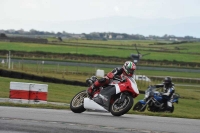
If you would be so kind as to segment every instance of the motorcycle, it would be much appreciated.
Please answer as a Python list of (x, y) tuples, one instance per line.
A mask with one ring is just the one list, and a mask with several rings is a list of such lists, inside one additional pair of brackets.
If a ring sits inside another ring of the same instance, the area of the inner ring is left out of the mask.
[[(135, 81), (132, 77), (127, 77), (125, 76), (121, 78), (115, 76), (108, 86), (104, 86), (99, 89), (94, 90), (92, 97), (88, 95), (87, 90), (84, 90), (76, 94), (72, 99), (70, 103), (70, 109), (75, 113), (81, 113), (87, 110), (102, 111), (109, 112), (114, 116), (119, 116), (123, 115), (129, 111), (132, 107), (134, 102), (133, 99), (139, 95), (139, 93), (137, 85)], [(97, 79), (98, 78), (90, 78), (89, 82), (89, 84), (87, 79), (86, 82), (87, 84), (88, 82), (88, 86), (92, 85)]]
[(146, 107), (148, 111), (155, 112), (166, 112), (173, 113), (174, 109), (174, 107), (173, 103), (178, 103), (178, 100), (180, 96), (176, 93), (172, 95), (171, 99), (166, 99), (171, 101), (170, 102), (172, 103), (172, 107), (169, 111), (169, 109), (167, 109), (167, 105), (165, 104), (164, 104), (163, 100), (162, 93), (161, 93), (157, 91), (156, 90), (155, 86), (149, 86), (145, 92), (145, 97), (144, 99), (137, 102), (133, 108), (134, 111), (144, 112), (146, 109)]

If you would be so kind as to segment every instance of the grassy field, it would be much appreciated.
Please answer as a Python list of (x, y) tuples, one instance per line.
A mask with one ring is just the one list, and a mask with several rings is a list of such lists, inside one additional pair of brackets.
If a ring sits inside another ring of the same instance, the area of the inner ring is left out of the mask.
[[(27, 52), (40, 51), (44, 52), (61, 53), (82, 54), (87, 55), (91, 55), (112, 56), (125, 58), (130, 57), (131, 52), (132, 53), (137, 53), (134, 47), (132, 46), (116, 46), (111, 44), (107, 44), (111, 47), (109, 48), (101, 47), (97, 47), (96, 44), (93, 46), (88, 47), (86, 43), (84, 46), (74, 44), (72, 45), (64, 45), (54, 44), (56, 45), (48, 44), (34, 44), (28, 43), (0, 42), (0, 50), (8, 50), (25, 51)], [(143, 44), (138, 44), (138, 48), (142, 54), (151, 53), (150, 55), (142, 57), (144, 58), (142, 59), (161, 60), (167, 60), (172, 61), (177, 60), (175, 61), (190, 62), (195, 62), (200, 63), (200, 57), (199, 59), (200, 51), (200, 46), (199, 48), (200, 43), (189, 43), (185, 44), (174, 44), (156, 45), (156, 49), (154, 45)], [(180, 48), (180, 50), (174, 50), (175, 46)]]
[[(43, 82), (34, 81), (17, 79), (0, 77), (0, 84), (1, 82), (0, 91), (0, 97), (3, 98), (9, 98), (9, 85), (11, 81), (19, 82), (34, 83), (44, 84), (48, 84), (48, 101), (51, 102), (59, 102), (70, 103), (71, 100), (74, 95), (78, 92), (86, 89), (85, 87), (66, 85), (62, 84), (58, 84)], [(179, 92), (181, 96), (184, 96), (179, 99), (179, 104), (175, 104), (175, 110), (173, 114), (163, 113), (153, 113), (146, 111), (142, 113), (135, 112), (131, 110), (128, 112), (131, 114), (152, 115), (157, 116), (176, 117), (189, 118), (200, 119), (200, 113), (199, 115), (200, 109), (200, 99), (199, 94), (197, 94), (196, 90), (200, 90), (200, 89), (196, 89), (187, 90), (183, 88), (177, 88), (176, 91), (178, 94)], [(4, 103), (0, 103), (1, 106), (15, 106), (28, 107), (47, 108), (65, 109), (69, 109), (69, 107), (68, 106), (64, 106), (46, 105), (36, 105), (22, 104)], [(144, 96), (145, 95), (141, 94), (134, 100), (134, 104), (135, 103), (139, 100), (143, 99)]]

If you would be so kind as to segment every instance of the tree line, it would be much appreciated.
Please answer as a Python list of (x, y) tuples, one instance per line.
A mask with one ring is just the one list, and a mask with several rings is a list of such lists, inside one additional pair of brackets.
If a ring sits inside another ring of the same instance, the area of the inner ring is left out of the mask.
[(33, 29), (26, 31), (22, 29), (18, 30), (11, 29), (7, 30), (1, 30), (0, 28), (0, 33), (10, 34), (15, 35), (28, 35), (47, 36), (51, 36), (63, 38), (76, 38), (80, 39), (97, 40), (118, 40), (132, 40), (130, 39), (139, 40), (159, 40), (178, 41), (200, 41), (200, 38), (196, 38), (192, 36), (188, 36), (180, 37), (174, 35), (170, 35), (166, 34), (162, 36), (158, 36), (154, 35), (145, 36), (140, 34), (129, 34), (123, 33), (105, 32), (93, 32), (88, 34), (84, 33), (76, 34), (72, 33), (68, 33), (64, 31), (60, 32), (56, 32), (52, 31), (51, 32), (47, 31), (41, 31)]

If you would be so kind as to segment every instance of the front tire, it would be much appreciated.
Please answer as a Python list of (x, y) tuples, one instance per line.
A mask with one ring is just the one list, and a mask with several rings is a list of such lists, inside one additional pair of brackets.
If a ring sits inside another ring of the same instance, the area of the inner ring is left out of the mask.
[[(146, 108), (146, 107), (147, 106), (143, 107), (143, 104), (139, 102), (137, 102), (133, 108), (134, 111), (144, 112)], [(141, 111), (142, 106), (143, 108)]]
[(82, 91), (76, 94), (72, 99), (70, 103), (70, 109), (75, 113), (81, 113), (85, 111), (86, 110), (83, 105), (84, 103), (84, 98), (88, 97), (87, 96), (87, 92), (85, 91), (86, 90)]
[(133, 99), (131, 95), (129, 94), (127, 95), (126, 96), (123, 102), (118, 103), (119, 99), (120, 98), (115, 99), (115, 100), (112, 104), (110, 108), (110, 111), (113, 116), (119, 116), (123, 115), (129, 111), (132, 107), (133, 103)]
[(171, 109), (164, 112), (169, 113), (173, 113), (174, 111), (174, 105), (172, 105)]

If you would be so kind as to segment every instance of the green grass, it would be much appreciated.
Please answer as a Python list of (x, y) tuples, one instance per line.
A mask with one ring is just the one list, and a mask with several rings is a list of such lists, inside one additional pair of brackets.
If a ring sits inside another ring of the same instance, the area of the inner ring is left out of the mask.
[[(199, 47), (200, 43), (198, 42), (192, 42), (180, 44), (173, 44), (170, 42), (165, 41), (163, 42), (167, 44), (159, 45), (151, 45), (158, 42), (154, 41), (146, 40), (114, 40), (104, 41), (86, 40), (67, 40), (69, 41), (65, 41), (61, 44), (73, 44), (77, 46), (79, 45), (84, 46), (101, 46), (106, 47), (121, 48), (125, 48), (132, 49), (136, 52), (134, 45), (136, 44), (138, 48), (138, 49), (143, 50), (150, 50), (148, 51), (155, 50), (163, 50), (161, 49), (169, 50), (173, 50), (179, 52), (187, 53), (189, 52), (196, 53), (200, 53), (199, 51)], [(175, 49), (178, 48), (177, 47), (181, 49), (179, 50)], [(116, 45), (118, 46), (113, 46)]]
[[(113, 46), (110, 44), (108, 44), (114, 48), (103, 48), (92, 46), (94, 47), (88, 47), (82, 46), (77, 46), (76, 44), (72, 45), (62, 45), (56, 44), (58, 45), (42, 44), (22, 43), (0, 42), (0, 50), (9, 50), (24, 51), (28, 52), (39, 51), (43, 52), (62, 53), (67, 53), (78, 54), (91, 55), (112, 56), (124, 58), (130, 57), (131, 52), (132, 53), (137, 53), (134, 47), (133, 46), (129, 47), (126, 48), (128, 49), (121, 49), (117, 47), (119, 46)], [(180, 50), (181, 53), (178, 51), (174, 53), (170, 52), (157, 52), (153, 51), (151, 51), (155, 49), (153, 45), (148, 51), (142, 51), (143, 47), (144, 46), (140, 46), (140, 51), (142, 54), (149, 53), (150, 51), (151, 54), (147, 56), (144, 56), (143, 59), (162, 60), (167, 60), (172, 61), (177, 60), (175, 61), (190, 62), (195, 62), (200, 63), (200, 57), (199, 59), (200, 50), (200, 46), (199, 48), (200, 43), (187, 43), (189, 44), (170, 45), (172, 44), (166, 45), (164, 45), (161, 47), (173, 49), (176, 45), (177, 46), (181, 48), (185, 48), (188, 50)], [(145, 46), (148, 44), (144, 44)], [(189, 52), (193, 52), (192, 54)]]
[[(199, 115), (200, 109), (200, 100), (184, 99), (180, 98), (178, 104), (175, 103), (174, 106), (175, 109), (173, 113), (158, 113), (150, 112), (146, 110), (144, 111), (146, 112), (136, 112), (132, 110), (129, 111), (130, 114), (135, 114), (146, 115), (155, 116), (172, 117), (185, 118), (200, 119), (200, 113)], [(139, 100), (143, 99), (143, 95), (140, 95), (140, 96), (136, 98), (134, 102), (136, 103)]]
[(164, 71), (150, 70), (142, 70), (138, 69), (140, 70), (136, 70), (136, 74), (140, 75), (141, 73), (141, 75), (154, 76), (170, 76), (175, 77), (190, 78), (198, 78), (200, 77), (200, 73), (185, 72), (168, 71)]

